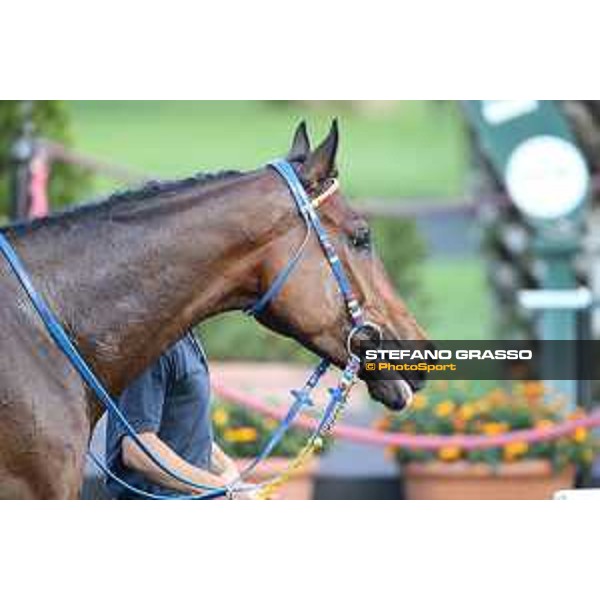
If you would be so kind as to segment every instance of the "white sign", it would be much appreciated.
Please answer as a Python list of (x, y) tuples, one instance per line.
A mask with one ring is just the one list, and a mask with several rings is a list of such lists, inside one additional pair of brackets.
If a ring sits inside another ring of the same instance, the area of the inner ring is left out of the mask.
[(539, 106), (538, 100), (490, 100), (488, 101), (482, 101), (482, 113), (485, 120), (492, 125), (498, 125), (525, 115), (537, 110)]
[(597, 503), (600, 502), (600, 489), (592, 489), (560, 490), (553, 495), (554, 500), (590, 500)]
[(580, 152), (572, 143), (554, 136), (537, 136), (526, 141), (516, 148), (508, 162), (505, 175), (508, 192), (517, 207), (529, 217), (544, 219), (554, 219), (569, 215), (583, 202), (587, 193), (589, 178), (587, 166)]
[(576, 289), (550, 289), (528, 290), (520, 290), (518, 293), (518, 299), (521, 306), (530, 310), (582, 310), (590, 307), (593, 302), (593, 295), (589, 288), (581, 287)]

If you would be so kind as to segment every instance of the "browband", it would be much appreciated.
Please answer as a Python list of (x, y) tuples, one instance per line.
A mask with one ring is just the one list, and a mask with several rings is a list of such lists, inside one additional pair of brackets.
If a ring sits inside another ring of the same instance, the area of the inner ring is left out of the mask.
[(319, 208), (319, 206), (329, 199), (333, 194), (339, 190), (340, 186), (338, 180), (334, 178), (331, 181), (331, 185), (323, 192), (315, 198), (311, 200), (311, 204), (315, 210)]

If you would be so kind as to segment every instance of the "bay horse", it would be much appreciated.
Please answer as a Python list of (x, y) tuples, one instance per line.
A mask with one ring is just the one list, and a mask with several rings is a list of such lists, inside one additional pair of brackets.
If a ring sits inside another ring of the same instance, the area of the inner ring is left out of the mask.
[[(213, 315), (246, 308), (264, 293), (304, 239), (304, 229), (285, 183), (268, 167), (248, 172), (226, 172), (165, 183), (150, 183), (137, 190), (115, 194), (106, 200), (40, 220), (1, 229), (26, 265), (37, 289), (42, 293), (80, 351), (113, 396), (118, 396), (124, 388), (190, 328)], [(55, 346), (5, 261), (0, 261), (0, 498), (76, 499), (81, 486), (85, 454), (92, 430), (101, 413), (99, 405), (59, 349)], [(312, 239), (295, 271), (258, 320), (269, 329), (294, 339), (310, 350), (342, 367), (349, 357), (346, 345), (350, 324), (339, 292), (317, 241)], [(379, 325), (386, 339), (425, 340), (425, 335), (396, 293), (371, 245), (368, 223), (347, 205), (339, 190), (318, 210), (369, 320)], [(312, 151), (304, 122), (296, 130), (288, 157), (309, 194), (318, 194), (335, 175), (338, 133), (336, 121), (324, 141)], [(393, 410), (402, 409), (423, 380), (366, 382), (371, 396)]]

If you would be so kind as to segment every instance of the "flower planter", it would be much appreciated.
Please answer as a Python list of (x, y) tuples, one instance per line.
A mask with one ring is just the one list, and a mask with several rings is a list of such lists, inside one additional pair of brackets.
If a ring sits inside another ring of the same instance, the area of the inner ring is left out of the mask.
[[(292, 475), (278, 491), (276, 495), (276, 499), (287, 500), (309, 500), (313, 498), (315, 479), (318, 469), (319, 458), (312, 457), (302, 467), (295, 471)], [(260, 463), (246, 479), (249, 482), (259, 482), (268, 480), (282, 473), (288, 466), (292, 459), (276, 457), (268, 458)], [(236, 462), (241, 470), (251, 461), (248, 459), (238, 459)]]
[(443, 499), (453, 500), (488, 499), (508, 500), (513, 499), (551, 499), (555, 491), (573, 486), (575, 469), (571, 464), (559, 472), (554, 472), (550, 463), (544, 460), (525, 460), (507, 464), (502, 464), (495, 468), (483, 463), (470, 463), (463, 461), (452, 463), (437, 462), (421, 463), (409, 463), (403, 467), (403, 476), (406, 499), (438, 500)]

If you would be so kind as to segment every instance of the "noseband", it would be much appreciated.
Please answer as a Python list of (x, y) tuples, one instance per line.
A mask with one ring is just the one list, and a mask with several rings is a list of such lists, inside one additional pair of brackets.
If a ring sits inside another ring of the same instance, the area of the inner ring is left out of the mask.
[(375, 332), (381, 341), (381, 331), (378, 326), (365, 320), (362, 309), (354, 294), (343, 266), (317, 213), (317, 208), (339, 188), (336, 180), (320, 195), (311, 201), (291, 164), (284, 160), (277, 160), (269, 164), (284, 180), (290, 191), (306, 227), (306, 235), (300, 247), (263, 296), (245, 312), (253, 316), (261, 313), (279, 292), (301, 259), (312, 233), (315, 234), (340, 290), (350, 319), (351, 328), (346, 341), (349, 357), (338, 384), (329, 390), (330, 399), (323, 411), (320, 421), (302, 451), (282, 475), (256, 486), (247, 486), (242, 480), (265, 458), (270, 454), (291, 426), (296, 416), (306, 407), (312, 405), (311, 394), (321, 378), (331, 365), (329, 359), (323, 359), (315, 369), (302, 388), (291, 392), (295, 400), (263, 449), (252, 463), (245, 468), (238, 479), (225, 487), (216, 487), (199, 484), (174, 471), (141, 439), (104, 386), (84, 359), (43, 297), (35, 288), (24, 265), (6, 237), (0, 231), (0, 250), (44, 325), (51, 338), (104, 407), (124, 428), (127, 434), (146, 456), (167, 475), (191, 488), (195, 489), (200, 493), (183, 496), (167, 496), (148, 493), (119, 478), (97, 457), (89, 450), (89, 457), (105, 475), (139, 496), (155, 499), (206, 499), (222, 497), (232, 497), (234, 492), (256, 487), (268, 490), (280, 483), (301, 460), (321, 445), (322, 437), (330, 431), (339, 413), (345, 404), (349, 392), (357, 377), (360, 367), (360, 359), (353, 351), (353, 342), (358, 333)]

